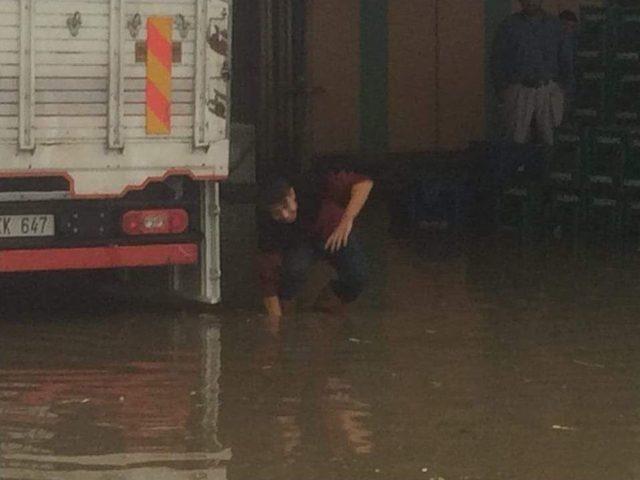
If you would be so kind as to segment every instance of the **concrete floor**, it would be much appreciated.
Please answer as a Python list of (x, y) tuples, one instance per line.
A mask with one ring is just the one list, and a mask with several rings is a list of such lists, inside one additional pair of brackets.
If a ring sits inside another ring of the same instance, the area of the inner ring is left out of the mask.
[(459, 243), (436, 233), (411, 242), (388, 238), (384, 222), (365, 220), (373, 278), (367, 293), (343, 319), (302, 310), (288, 322), (277, 339), (261, 334), (259, 313), (248, 296), (252, 288), (247, 253), (227, 256), (228, 288), (237, 288), (224, 306), (209, 310), (111, 298), (95, 291), (83, 277), (33, 276), (3, 283), (0, 322), (0, 478), (5, 479), (301, 479), (523, 479), (640, 479), (640, 281), (638, 255), (613, 255), (603, 251), (572, 251), (561, 247), (523, 248), (504, 238), (467, 239)]

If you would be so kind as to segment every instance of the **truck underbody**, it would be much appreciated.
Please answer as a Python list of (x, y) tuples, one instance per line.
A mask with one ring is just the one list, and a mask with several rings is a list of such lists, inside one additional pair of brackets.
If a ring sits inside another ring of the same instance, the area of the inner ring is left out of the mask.
[[(198, 184), (190, 179), (173, 177), (164, 182), (152, 183), (142, 190), (130, 192), (121, 198), (112, 199), (76, 200), (69, 198), (68, 183), (63, 177), (0, 179), (0, 272), (123, 267), (196, 263), (198, 259), (198, 246), (203, 237), (198, 221), (200, 213)], [(169, 221), (176, 215), (186, 219), (185, 228), (172, 229), (170, 225), (158, 225), (145, 231), (127, 232), (124, 222), (130, 212), (150, 212), (150, 221)]]
[(170, 266), (174, 290), (210, 303), (219, 301), (218, 181), (227, 178), (229, 146), (227, 129), (229, 76), (230, 4), (227, 0), (79, 0), (56, 2), (45, 0), (3, 0), (0, 4), (0, 40), (4, 67), (0, 73), (0, 273), (20, 272)]

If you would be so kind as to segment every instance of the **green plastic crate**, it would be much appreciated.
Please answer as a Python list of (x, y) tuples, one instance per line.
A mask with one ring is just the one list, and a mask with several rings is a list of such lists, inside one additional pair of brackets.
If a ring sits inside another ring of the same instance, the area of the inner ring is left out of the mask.
[(556, 130), (554, 146), (550, 155), (548, 171), (551, 185), (572, 188), (580, 188), (582, 184), (582, 174), (581, 159), (583, 155), (583, 151), (585, 147), (584, 136), (580, 130), (572, 127), (561, 127)]
[(607, 8), (590, 6), (580, 6), (580, 29), (578, 39), (578, 48), (586, 50), (597, 50), (606, 51), (607, 49), (609, 34), (611, 30), (610, 12)]
[(611, 62), (618, 68), (640, 68), (640, 8), (612, 8), (610, 16), (613, 20), (612, 32), (610, 37), (611, 53)]
[(506, 188), (501, 197), (499, 211), (499, 218), (500, 224), (504, 227), (518, 230), (523, 234), (531, 233), (536, 227), (542, 224), (543, 216), (542, 202), (540, 194), (529, 188), (519, 187)]
[(575, 54), (576, 65), (578, 69), (587, 69), (606, 68), (610, 65), (611, 61), (608, 51), (600, 48), (589, 48), (588, 46), (578, 45)]
[(589, 190), (605, 192), (609, 195), (616, 195), (622, 182), (627, 146), (627, 132), (621, 129), (595, 128), (590, 131), (590, 137), (588, 153), (584, 156), (582, 164), (584, 170), (585, 185)]
[(595, 126), (600, 125), (606, 122), (610, 93), (610, 76), (605, 68), (589, 69), (579, 70), (576, 75), (577, 85), (577, 91), (573, 113), (573, 119), (578, 125)]
[(610, 105), (611, 110), (610, 117), (615, 124), (622, 127), (635, 127), (640, 125), (640, 68), (635, 70), (622, 70), (615, 72), (615, 82), (613, 86)]
[(623, 204), (618, 198), (613, 198), (601, 196), (590, 196), (585, 199), (586, 209), (582, 231), (587, 234), (589, 238), (593, 239), (604, 238), (614, 238), (620, 236)]
[(585, 211), (584, 200), (578, 191), (574, 191), (556, 190), (551, 193), (549, 205), (549, 213), (547, 217), (547, 223), (551, 233), (556, 238), (577, 238), (582, 224)]

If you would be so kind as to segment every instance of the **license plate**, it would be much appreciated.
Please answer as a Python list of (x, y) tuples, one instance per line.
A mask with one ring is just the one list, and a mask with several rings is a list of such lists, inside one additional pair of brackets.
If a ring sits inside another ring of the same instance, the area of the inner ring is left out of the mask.
[(54, 215), (39, 214), (33, 215), (0, 215), (0, 238), (31, 237), (53, 236), (55, 231), (54, 220)]

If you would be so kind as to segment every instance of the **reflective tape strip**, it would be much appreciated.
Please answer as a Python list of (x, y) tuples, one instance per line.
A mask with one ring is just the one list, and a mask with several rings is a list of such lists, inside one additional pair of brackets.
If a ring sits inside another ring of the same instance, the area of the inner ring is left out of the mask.
[(147, 71), (146, 88), (146, 132), (151, 135), (162, 134), (169, 134), (171, 130), (171, 88), (172, 66), (172, 39), (173, 17), (149, 17), (147, 21), (147, 52), (146, 67)]

